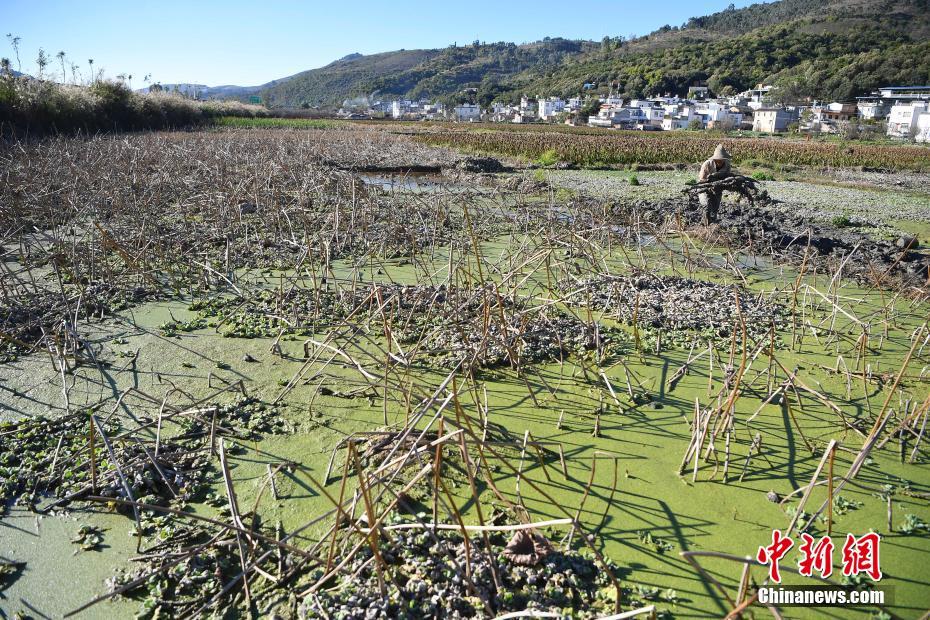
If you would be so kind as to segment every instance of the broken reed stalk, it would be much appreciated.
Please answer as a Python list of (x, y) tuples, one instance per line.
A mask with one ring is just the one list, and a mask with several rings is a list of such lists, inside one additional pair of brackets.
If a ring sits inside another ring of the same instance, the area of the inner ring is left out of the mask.
[[(824, 467), (830, 459), (838, 444), (837, 440), (833, 439), (828, 445), (804, 493), (797, 507), (797, 509), (788, 527), (785, 532), (785, 536), (790, 536), (802, 513), (803, 509), (809, 498)], [(827, 502), (832, 502), (832, 496), (827, 498)], [(812, 518), (806, 525), (810, 525)]]
[[(376, 520), (365, 472), (362, 467), (354, 443), (350, 443), (348, 449), (354, 463), (358, 485), (363, 499), (368, 523), (373, 525)], [(370, 547), (375, 558), (376, 573), (380, 592), (382, 596), (386, 596), (387, 592), (384, 580), (384, 572), (386, 572), (386, 564), (381, 556), (379, 546), (379, 533), (375, 527), (373, 527), (368, 535)]]
[(89, 449), (89, 457), (91, 473), (91, 487), (93, 495), (97, 493), (97, 477), (96, 466), (95, 443), (95, 425), (93, 415), (91, 414), (88, 421), (89, 425), (88, 431)]
[[(247, 560), (248, 555), (243, 537), (246, 530), (239, 515), (238, 506), (234, 488), (228, 466), (225, 449), (225, 441), (221, 441), (219, 445), (219, 451), (218, 455), (225, 486), (231, 518), (234, 526), (236, 526), (236, 540), (238, 548), (241, 568), (245, 574), (248, 563)], [(247, 607), (251, 607), (251, 594), (247, 575), (243, 575), (243, 589)]]

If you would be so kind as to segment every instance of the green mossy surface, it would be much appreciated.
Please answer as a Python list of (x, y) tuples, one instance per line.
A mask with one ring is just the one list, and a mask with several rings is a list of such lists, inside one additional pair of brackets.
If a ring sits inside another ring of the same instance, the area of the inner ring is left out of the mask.
[[(696, 482), (677, 471), (689, 439), (695, 399), (708, 404), (708, 365), (705, 357), (670, 390), (667, 381), (690, 355), (687, 347), (666, 348), (655, 354), (646, 330), (643, 352), (632, 351), (606, 370), (621, 403), (605, 397), (603, 383), (572, 360), (534, 365), (519, 376), (511, 369), (483, 370), (475, 378), (487, 391), (488, 422), (512, 443), (493, 447), (516, 464), (525, 431), (538, 441), (562, 444), (568, 476), (563, 476), (556, 452), (546, 449), (542, 468), (533, 456), (526, 459), (519, 493), (535, 520), (576, 515), (593, 465), (593, 484), (579, 516), (603, 553), (624, 568), (618, 577), (646, 603), (652, 588), (677, 592), (677, 602), (655, 601), (675, 617), (720, 617), (730, 608), (678, 553), (682, 551), (711, 550), (749, 556), (769, 541), (773, 528), (785, 528), (791, 519), (785, 508), (765, 499), (770, 490), (783, 496), (808, 482), (831, 438), (856, 451), (863, 438), (839, 425), (837, 415), (806, 394), (791, 403), (803, 437), (782, 405), (766, 405), (749, 427), (745, 423), (767, 393), (759, 377), (736, 404), (736, 424), (728, 483), (711, 463), (701, 463)], [(201, 397), (214, 391), (206, 386), (242, 380), (250, 396), (271, 403), (303, 363), (303, 334), (281, 339), (282, 357), (271, 353), (271, 338), (225, 338), (222, 329), (197, 322), (200, 315), (187, 299), (146, 303), (103, 323), (88, 326), (110, 364), (102, 374), (97, 368), (80, 367), (72, 408), (110, 400), (131, 385), (160, 396), (173, 386)], [(264, 524), (280, 521), (285, 531), (292, 531), (330, 506), (316, 485), (323, 479), (334, 445), (351, 434), (381, 428), (385, 414), (382, 398), (348, 394), (357, 387), (358, 374), (333, 367), (327, 373), (331, 395), (317, 394), (317, 383), (299, 384), (283, 398), (280, 411), (295, 432), (242, 442), (229, 461), (241, 508), (255, 510)], [(918, 618), (930, 604), (930, 578), (922, 568), (930, 550), (930, 537), (924, 529), (905, 534), (898, 529), (915, 518), (930, 522), (930, 506), (916, 494), (930, 493), (930, 472), (925, 461), (901, 465), (893, 442), (874, 457), (841, 495), (850, 503), (834, 513), (833, 534), (880, 532), (884, 584), (895, 587), (893, 612), (903, 618)], [(55, 616), (103, 592), (103, 580), (132, 554), (131, 519), (80, 510), (72, 530), (85, 522), (105, 528), (104, 551), (73, 554), (73, 546), (60, 543), (70, 525), (43, 526), (38, 545), (20, 510), (0, 519), (0, 553), (28, 563), (23, 577), (3, 591), (0, 609), (25, 612), (28, 604)], [(802, 342), (792, 349), (790, 326), (779, 330), (775, 355), (786, 368), (841, 406), (851, 420), (879, 411), (890, 394), (888, 385), (852, 383), (848, 396), (845, 375), (833, 372), (839, 353), (852, 368), (852, 344), (860, 329), (842, 314), (832, 326), (845, 337), (829, 347), (824, 345), (829, 305), (817, 299), (818, 311), (798, 318)], [(32, 354), (0, 367), (2, 419), (62, 414), (61, 386), (47, 357)], [(879, 347), (874, 332), (868, 359), (873, 374), (895, 375), (908, 351), (911, 333), (926, 319), (927, 308), (900, 297), (894, 303), (900, 314)], [(787, 305), (797, 273), (746, 258), (743, 272), (752, 290), (770, 292)], [(888, 294), (847, 285), (839, 290), (843, 305), (863, 321), (879, 321)], [(403, 260), (389, 262), (381, 274), (362, 268), (364, 281), (419, 282), (424, 272)], [(461, 501), (466, 522), (478, 519), (463, 475), (450, 470), (451, 490)], [(704, 563), (717, 580), (734, 587), (741, 573), (738, 564), (712, 560)], [(493, 264), (525, 240), (502, 239), (481, 246), (485, 260)], [(410, 374), (425, 393), (441, 383), (446, 373), (417, 366)], [(79, 618), (121, 617), (134, 604), (124, 601), (92, 608)], [(239, 285), (275, 287), (283, 274), (239, 273)], [(500, 464), (494, 484), (514, 502), (517, 498), (514, 473)], [(738, 480), (754, 433), (763, 433), (765, 458), (754, 456), (743, 480)], [(784, 617), (850, 617), (852, 610), (791, 610)], [(297, 466), (276, 476), (278, 500), (266, 488), (268, 466), (288, 462)], [(908, 378), (903, 397), (923, 401), (928, 385)], [(892, 531), (887, 531), (883, 490), (894, 490)], [(732, 273), (707, 269), (695, 275), (729, 283), (736, 281)], [(927, 351), (912, 361), (907, 375), (914, 377), (928, 364)], [(406, 413), (391, 402), (386, 412), (390, 424), (402, 423)], [(459, 403), (471, 414), (478, 408), (471, 391), (462, 391)], [(324, 523), (307, 529), (300, 540), (312, 542), (326, 530)], [(426, 266), (440, 273), (449, 258), (439, 251)], [(627, 262), (618, 253), (604, 264), (621, 274)], [(326, 491), (337, 494), (342, 451)], [(814, 275), (800, 281), (827, 291), (827, 277)], [(835, 470), (844, 474), (853, 454), (838, 453)], [(661, 259), (658, 248), (642, 253), (645, 267)], [(341, 277), (359, 274), (343, 262), (333, 267)], [(826, 490), (819, 486), (807, 507), (822, 503)], [(715, 367), (710, 392), (721, 389), (721, 372)], [(633, 378), (635, 400), (626, 393), (626, 368)], [(489, 508), (498, 502), (482, 484), (482, 497)], [(639, 173), (644, 183), (635, 191), (650, 187), (650, 173)], [(55, 584), (67, 584), (67, 592), (55, 597)], [(600, 436), (591, 435), (600, 410)], [(753, 374), (767, 363), (762, 355), (753, 367)], [(213, 515), (210, 506), (194, 506), (195, 511)], [(218, 399), (233, 402), (239, 395), (229, 392)], [(729, 355), (728, 345), (718, 343), (723, 358)], [(818, 522), (813, 530), (823, 534), (827, 524)], [(550, 531), (555, 540), (566, 532)], [(167, 323), (184, 329), (163, 329)]]

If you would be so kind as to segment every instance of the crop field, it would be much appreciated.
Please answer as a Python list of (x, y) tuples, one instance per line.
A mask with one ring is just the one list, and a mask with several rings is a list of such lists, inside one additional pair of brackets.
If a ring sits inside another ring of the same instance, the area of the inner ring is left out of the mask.
[[(51, 138), (0, 145), (0, 617), (553, 618), (657, 617), (666, 618), (925, 618), (930, 604), (930, 440), (925, 436), (930, 408), (930, 253), (930, 149), (905, 146), (814, 144), (748, 139), (725, 141), (739, 163), (764, 160), (794, 167), (758, 181), (766, 200), (754, 205), (726, 193), (719, 223), (705, 226), (683, 190), (716, 142), (694, 137), (416, 128), (293, 119), (250, 119), (209, 130)], [(813, 609), (759, 604), (758, 589), (772, 582), (756, 551), (771, 543), (774, 529), (799, 541), (780, 562), (783, 583), (893, 591), (881, 605)], [(871, 532), (881, 535), (881, 580), (843, 573), (842, 541)], [(834, 537), (833, 572), (825, 577), (798, 575), (800, 534)], [(638, 171), (528, 166), (549, 151), (570, 165), (639, 164)]]
[(930, 149), (920, 146), (792, 140), (773, 138), (742, 138), (709, 136), (702, 132), (674, 131), (670, 132), (613, 131), (579, 128), (548, 130), (544, 127), (529, 126), (519, 129), (496, 125), (483, 127), (480, 131), (443, 128), (424, 132), (416, 138), (427, 144), (537, 159), (547, 152), (552, 152), (562, 161), (584, 166), (595, 166), (700, 162), (722, 141), (737, 163), (762, 162), (792, 166), (843, 167), (863, 167), (930, 171)]

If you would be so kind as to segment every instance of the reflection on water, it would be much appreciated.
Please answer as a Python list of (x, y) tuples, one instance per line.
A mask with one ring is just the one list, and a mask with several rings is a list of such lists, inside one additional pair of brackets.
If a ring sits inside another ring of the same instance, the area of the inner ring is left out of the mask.
[(477, 190), (475, 186), (468, 186), (461, 183), (451, 181), (435, 173), (411, 171), (400, 174), (370, 173), (358, 173), (357, 177), (366, 187), (375, 188), (387, 193), (402, 192), (421, 193), (440, 192), (462, 193)]

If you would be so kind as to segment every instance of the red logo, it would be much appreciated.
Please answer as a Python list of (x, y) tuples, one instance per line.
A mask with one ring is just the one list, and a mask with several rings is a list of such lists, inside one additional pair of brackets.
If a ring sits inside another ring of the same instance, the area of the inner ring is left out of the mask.
[(760, 563), (769, 565), (769, 576), (775, 583), (780, 583), (781, 579), (778, 565), (778, 561), (786, 555), (794, 543), (791, 539), (783, 536), (779, 530), (772, 530), (772, 541), (771, 545), (759, 548), (756, 558)]
[(857, 538), (852, 534), (848, 534), (842, 550), (843, 562), (842, 572), (844, 576), (851, 576), (866, 573), (873, 581), (879, 581), (882, 577), (879, 552), (880, 536), (876, 533), (869, 533)]
[[(842, 548), (842, 575), (849, 577), (865, 573), (874, 581), (882, 580), (879, 551), (880, 536), (873, 532), (858, 537), (848, 533)], [(800, 575), (809, 577), (814, 576), (815, 571), (823, 578), (829, 577), (833, 571), (833, 558), (834, 544), (830, 536), (824, 536), (818, 540), (806, 533), (801, 533), (802, 542), (798, 548), (801, 555), (798, 565)], [(759, 547), (756, 557), (758, 563), (769, 566), (769, 578), (776, 583), (781, 583), (781, 577), (778, 565), (779, 560), (785, 557), (795, 542), (791, 538), (783, 536), (779, 530), (773, 530), (771, 545)]]
[(801, 535), (803, 542), (799, 548), (803, 558), (799, 561), (799, 573), (804, 576), (812, 576), (814, 569), (824, 578), (828, 577), (833, 573), (832, 558), (834, 545), (830, 537), (828, 536), (822, 538), (814, 544), (815, 538), (803, 532)]

